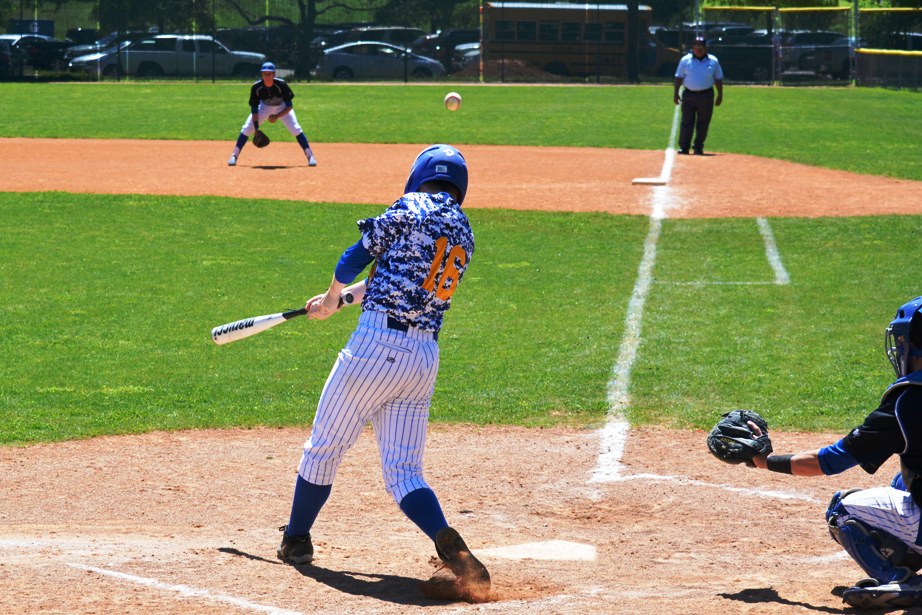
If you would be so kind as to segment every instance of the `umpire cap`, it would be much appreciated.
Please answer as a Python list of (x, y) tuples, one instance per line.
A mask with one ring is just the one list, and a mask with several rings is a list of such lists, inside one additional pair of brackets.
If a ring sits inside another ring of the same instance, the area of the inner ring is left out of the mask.
[(419, 154), (412, 165), (405, 188), (404, 193), (418, 192), (420, 187), (428, 181), (445, 181), (455, 186), (459, 192), (458, 204), (463, 203), (468, 183), (468, 169), (463, 155), (453, 146), (442, 144), (437, 144), (428, 147)]

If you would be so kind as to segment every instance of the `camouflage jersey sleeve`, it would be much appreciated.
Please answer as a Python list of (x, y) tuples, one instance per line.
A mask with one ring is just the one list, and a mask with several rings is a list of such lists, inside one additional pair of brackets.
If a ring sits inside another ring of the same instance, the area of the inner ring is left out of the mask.
[(444, 314), (450, 307), (452, 298), (470, 262), (474, 248), (474, 237), (468, 220), (458, 204), (447, 194), (409, 193), (397, 201), (380, 216), (359, 221), (358, 225), (363, 237), (363, 243), (376, 261), (362, 305), (363, 309), (385, 312), (402, 323), (433, 331), (441, 329)]

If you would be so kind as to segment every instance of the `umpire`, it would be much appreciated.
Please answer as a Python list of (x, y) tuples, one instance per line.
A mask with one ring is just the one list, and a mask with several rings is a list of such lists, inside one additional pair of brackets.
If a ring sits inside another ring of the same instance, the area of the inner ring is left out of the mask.
[[(704, 154), (703, 148), (715, 105), (720, 106), (722, 102), (723, 90), (723, 72), (718, 60), (715, 56), (707, 53), (707, 45), (705, 37), (697, 36), (695, 40), (691, 52), (682, 57), (675, 72), (674, 95), (674, 103), (681, 106), (682, 114), (679, 141), (679, 154), (688, 154), (692, 143), (692, 137), (694, 132), (694, 153), (699, 156)], [(680, 89), (684, 84), (684, 91), (680, 98)], [(717, 92), (715, 100), (714, 89), (715, 85)]]

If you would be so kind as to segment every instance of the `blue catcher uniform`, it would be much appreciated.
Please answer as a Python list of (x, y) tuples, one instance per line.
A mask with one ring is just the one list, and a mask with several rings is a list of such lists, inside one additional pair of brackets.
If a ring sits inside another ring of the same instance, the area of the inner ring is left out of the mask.
[(922, 397), (922, 371), (919, 360), (922, 351), (922, 296), (900, 307), (886, 334), (886, 350), (898, 378), (885, 392), (877, 409), (867, 416), (863, 423), (834, 445), (820, 450), (819, 461), (824, 474), (834, 474), (857, 465), (872, 475), (893, 455), (899, 455), (901, 470), (887, 487), (839, 492), (834, 495), (826, 514), (830, 533), (871, 578), (846, 591), (842, 597), (849, 605), (865, 608), (905, 607), (922, 604), (922, 579), (915, 574), (922, 566)]
[(242, 127), (231, 156), (228, 161), (228, 166), (236, 166), (241, 150), (259, 127), (260, 123), (278, 121), (282, 122), (304, 151), (309, 166), (316, 166), (317, 163), (307, 138), (298, 122), (292, 103), (295, 95), (288, 84), (283, 80), (275, 77), (275, 64), (266, 61), (261, 67), (261, 79), (255, 82), (251, 87), (248, 101), (251, 111)]
[(467, 189), (467, 168), (463, 156), (453, 147), (437, 144), (423, 151), (413, 164), (403, 196), (378, 216), (357, 221), (361, 239), (342, 254), (328, 293), (307, 301), (312, 314), (334, 291), (336, 295), (371, 263), (375, 262), (365, 284), (357, 328), (341, 352), (323, 388), (309, 439), (304, 444), (290, 517), (278, 554), (281, 560), (299, 564), (313, 559), (301, 545), (310, 541), (310, 529), (328, 495), (344, 454), (353, 446), (367, 422), (372, 424), (380, 454), (384, 486), (403, 512), (435, 543), (437, 554), (462, 581), (483, 591), (490, 586), (486, 568), (472, 556), (458, 533), (448, 526), (436, 496), (423, 477), (423, 459), (430, 405), (439, 365), (438, 333), (474, 251), (474, 237), (467, 217), (460, 208)]

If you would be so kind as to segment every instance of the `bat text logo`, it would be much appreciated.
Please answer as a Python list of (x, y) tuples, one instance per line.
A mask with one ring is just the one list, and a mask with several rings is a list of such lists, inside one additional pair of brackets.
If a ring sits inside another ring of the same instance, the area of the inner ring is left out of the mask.
[(235, 331), (247, 328), (253, 326), (255, 320), (254, 318), (250, 318), (226, 325), (216, 332), (214, 336), (220, 336)]

